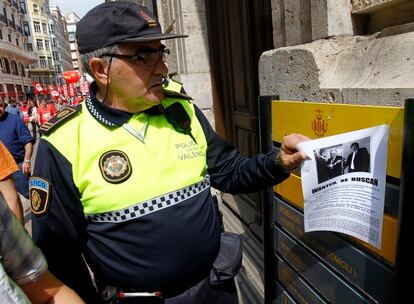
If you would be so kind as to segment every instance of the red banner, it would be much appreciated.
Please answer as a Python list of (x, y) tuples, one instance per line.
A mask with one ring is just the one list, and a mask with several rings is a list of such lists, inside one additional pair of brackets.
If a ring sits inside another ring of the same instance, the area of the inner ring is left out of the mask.
[(81, 81), (80, 84), (80, 89), (82, 93), (82, 94), (87, 95), (89, 94), (89, 85), (87, 81)]
[(70, 83), (69, 86), (69, 93), (70, 97), (72, 97), (76, 96), (76, 88), (74, 83)]
[(66, 85), (62, 85), (63, 94), (66, 98), (69, 97), (68, 88), (68, 86)]

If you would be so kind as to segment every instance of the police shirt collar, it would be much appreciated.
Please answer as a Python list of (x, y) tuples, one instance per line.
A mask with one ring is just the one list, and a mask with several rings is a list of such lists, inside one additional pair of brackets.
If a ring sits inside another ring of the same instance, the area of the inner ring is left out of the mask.
[(98, 90), (98, 88), (95, 82), (93, 82), (90, 87), (90, 95), (86, 101), (86, 106), (91, 115), (102, 124), (112, 127), (116, 127), (121, 126), (125, 123), (131, 118), (133, 114), (123, 111), (116, 109), (111, 108), (106, 105), (98, 100), (95, 95)]

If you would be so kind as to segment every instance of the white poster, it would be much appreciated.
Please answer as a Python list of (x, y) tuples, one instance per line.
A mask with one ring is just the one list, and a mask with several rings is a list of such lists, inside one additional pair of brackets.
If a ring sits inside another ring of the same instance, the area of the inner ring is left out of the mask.
[(389, 128), (386, 124), (379, 126), (300, 143), (297, 148), (305, 152), (308, 158), (303, 164), (301, 170), (302, 186), (304, 197), (304, 216), (305, 232), (316, 231), (333, 231), (347, 234), (360, 239), (378, 248), (382, 247), (381, 242), (383, 219), (386, 178), (387, 150)]

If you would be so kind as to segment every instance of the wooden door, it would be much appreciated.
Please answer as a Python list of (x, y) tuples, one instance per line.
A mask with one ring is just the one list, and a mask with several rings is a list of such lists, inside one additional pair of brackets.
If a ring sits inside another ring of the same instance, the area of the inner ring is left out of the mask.
[[(206, 0), (206, 8), (210, 56), (210, 61), (212, 69), (213, 97), (217, 132), (238, 148), (244, 156), (251, 156), (258, 153), (259, 144), (257, 114), (258, 110), (257, 103), (259, 94), (258, 75), (258, 63), (260, 55), (265, 51), (273, 48), (271, 12), (271, 5), (270, 0)], [(261, 208), (259, 204), (259, 197), (257, 193), (236, 196), (224, 195), (224, 199), (242, 219), (246, 223), (250, 224), (253, 231), (260, 237), (261, 213)]]

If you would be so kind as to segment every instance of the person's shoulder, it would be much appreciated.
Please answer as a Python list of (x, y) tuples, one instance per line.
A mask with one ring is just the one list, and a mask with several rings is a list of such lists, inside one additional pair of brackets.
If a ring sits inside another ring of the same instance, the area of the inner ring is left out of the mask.
[(166, 97), (169, 98), (178, 98), (183, 99), (188, 101), (192, 100), (192, 99), (187, 93), (184, 88), (182, 83), (176, 80), (170, 79), (164, 81), (163, 86), (163, 91)]
[(54, 131), (55, 130), (62, 126), (81, 112), (81, 107), (80, 105), (76, 107), (74, 107), (68, 106), (56, 112), (54, 116), (45, 123), (39, 128), (39, 132), (43, 135), (48, 135)]

